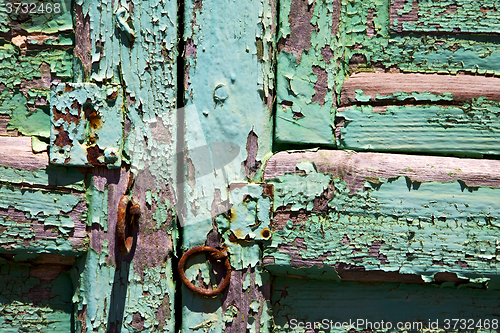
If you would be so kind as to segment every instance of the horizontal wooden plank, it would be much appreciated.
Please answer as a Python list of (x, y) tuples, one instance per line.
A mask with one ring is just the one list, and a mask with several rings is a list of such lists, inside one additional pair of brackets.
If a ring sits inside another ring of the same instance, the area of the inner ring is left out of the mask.
[(4, 137), (0, 136), (0, 145), (2, 148), (0, 151), (0, 165), (29, 170), (36, 170), (44, 168), (48, 165), (48, 156), (47, 152), (36, 154), (32, 153), (31, 142), (31, 137)]
[(500, 101), (500, 78), (493, 77), (462, 75), (418, 74), (366, 72), (352, 74), (344, 83), (341, 91), (340, 102), (341, 106), (359, 103), (376, 102), (387, 104), (396, 101), (420, 102), (425, 101), (435, 102), (439, 101), (450, 102), (461, 102), (482, 96), (495, 101)]
[(390, 6), (390, 11), (391, 31), (396, 32), (435, 32), (458, 33), (479, 33), (496, 34), (500, 33), (500, 4), (496, 1), (491, 0), (485, 1), (471, 0), (421, 1), (393, 0)]
[(87, 208), (83, 194), (17, 187), (9, 184), (2, 184), (0, 188), (0, 253), (9, 254), (14, 254), (13, 260), (23, 261), (36, 258), (41, 254), (52, 254), (62, 256), (79, 256), (87, 250), (88, 244), (86, 232), (86, 222)]
[(360, 151), (368, 151), (435, 154), (468, 157), (484, 157), (484, 155), (500, 155), (500, 105), (496, 102), (486, 102), (482, 100), (475, 100), (459, 106), (426, 105), (373, 107), (369, 105), (354, 106), (337, 110), (337, 118), (342, 120), (337, 125), (336, 135), (338, 148)]
[(345, 280), (384, 280), (413, 282), (433, 280), (437, 274), (448, 273), (446, 280), (468, 279), (472, 281), (498, 275), (500, 267), (496, 262), (496, 236), (500, 227), (500, 202), (496, 199), (500, 194), (500, 161), (477, 160), (426, 156), (347, 152), (341, 151), (317, 151), (319, 152), (279, 153), (271, 158), (265, 169), (265, 179), (274, 186), (274, 216), (271, 225), (273, 243), (264, 250), (264, 262), (272, 272), (279, 274), (299, 274), (293, 270), (308, 272), (303, 268), (314, 269), (312, 275), (334, 276), (333, 270)]
[[(498, 316), (500, 309), (497, 292), (481, 289), (463, 288), (467, 285), (457, 288), (449, 284), (444, 288), (438, 288), (434, 285), (412, 285), (397, 283), (357, 283), (351, 282), (335, 283), (331, 281), (311, 281), (278, 276), (274, 278), (271, 299), (273, 319), (273, 333), (302, 332), (412, 332), (454, 332), (463, 330), (443, 329), (457, 324), (457, 328), (464, 323), (451, 320), (452, 318), (466, 320), (467, 325), (473, 323), (483, 327), (483, 330), (470, 328), (470, 332), (487, 331), (484, 327), (491, 327), (493, 322), (496, 328), (499, 323)], [(320, 329), (306, 329), (306, 325), (313, 327), (315, 321), (317, 328), (322, 324)], [(482, 326), (486, 322), (488, 326)]]
[(339, 150), (320, 150), (316, 151), (292, 152), (281, 152), (274, 155), (267, 163), (265, 168), (264, 179), (269, 180), (288, 174), (304, 174), (304, 171), (296, 166), (303, 162), (312, 162), (318, 172), (330, 174), (334, 177), (342, 176), (351, 190), (351, 192), (361, 190), (365, 181), (372, 179), (405, 176), (410, 177), (413, 181), (424, 182), (434, 181), (439, 182), (454, 182), (460, 179), (469, 186), (475, 187), (479, 186), (500, 187), (500, 160), (472, 159), (434, 156), (411, 155), (378, 153), (358, 153)]
[[(73, 282), (70, 273), (71, 266), (57, 264), (29, 265), (17, 265), (11, 262), (7, 262), (0, 258), (0, 282), (2, 286), (0, 293), (2, 304), (0, 311), (0, 326), (2, 332), (20, 332), (22, 326), (27, 331), (31, 331), (65, 333), (73, 331), (73, 307), (72, 296), (74, 292)], [(26, 329), (32, 327), (37, 329)]]

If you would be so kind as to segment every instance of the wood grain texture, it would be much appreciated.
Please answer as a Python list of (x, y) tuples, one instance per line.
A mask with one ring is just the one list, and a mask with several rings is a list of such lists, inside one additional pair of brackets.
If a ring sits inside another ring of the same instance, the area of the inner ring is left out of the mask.
[(411, 2), (404, 0), (391, 0), (390, 11), (391, 31), (396, 32), (437, 32), (460, 33), (485, 33), (496, 34), (500, 33), (500, 25), (497, 20), (500, 18), (498, 2), (491, 0), (484, 1), (467, 0), (437, 1), (428, 1), (416, 0)]
[(415, 181), (424, 182), (428, 181), (447, 182), (462, 180), (469, 186), (483, 186), (500, 187), (500, 160), (468, 159), (446, 157), (376, 153), (358, 153), (339, 150), (320, 150), (315, 152), (298, 152), (294, 153), (282, 152), (275, 154), (267, 163), (264, 176), (266, 181), (288, 173), (293, 174), (301, 174), (305, 173), (297, 168), (297, 163), (310, 161), (314, 163), (318, 172), (332, 174), (335, 178), (342, 175), (351, 191), (361, 190), (365, 181), (369, 179), (406, 176)]
[(0, 136), (18, 136), (18, 132), (17, 130), (13, 130), (7, 129), (8, 123), (11, 118), (9, 115), (4, 114), (0, 114)]
[[(500, 78), (492, 77), (465, 75), (415, 74), (368, 72), (360, 72), (352, 75), (345, 81), (342, 87), (340, 99), (340, 106), (350, 105), (361, 102), (376, 102), (387, 104), (396, 101), (398, 97), (392, 97), (388, 96), (399, 92), (412, 93), (429, 93), (435, 95), (451, 94), (452, 101), (457, 102), (461, 102), (482, 96), (495, 101), (500, 101)], [(365, 99), (361, 100), (356, 98), (357, 93), (356, 90), (362, 90), (363, 96), (370, 96), (369, 100)]]
[(274, 185), (274, 216), (271, 226), (274, 241), (264, 249), (264, 264), (273, 274), (304, 275), (310, 278), (324, 278), (349, 280), (392, 281), (419, 283), (432, 281), (465, 282), (494, 280), (500, 272), (500, 268), (489, 260), (496, 256), (495, 236), (499, 227), (498, 218), (500, 207), (496, 198), (500, 189), (499, 161), (372, 153), (357, 153), (341, 151), (319, 151), (315, 152), (277, 153), (267, 164), (265, 174), (266, 181)]
[(38, 154), (34, 154), (32, 151), (31, 144), (32, 140), (31, 137), (4, 137), (0, 136), (0, 145), (3, 149), (0, 149), (0, 165), (24, 169), (33, 171), (44, 168), (48, 165), (48, 155), (46, 152)]

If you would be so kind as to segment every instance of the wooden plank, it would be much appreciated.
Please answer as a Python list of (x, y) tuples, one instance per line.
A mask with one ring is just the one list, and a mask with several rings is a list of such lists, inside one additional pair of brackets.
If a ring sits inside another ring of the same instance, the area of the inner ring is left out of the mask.
[(401, 103), (429, 101), (430, 102), (462, 102), (474, 98), (485, 97), (489, 100), (500, 101), (500, 78), (492, 77), (465, 75), (412, 74), (400, 73), (360, 72), (352, 75), (342, 85), (340, 100), (340, 106), (344, 106), (359, 103), (377, 102), (383, 104), (389, 104), (397, 101)]
[[(466, 326), (472, 323), (482, 325), (486, 321), (490, 328), (493, 322), (495, 327), (499, 327), (498, 314), (500, 308), (498, 301), (498, 291), (468, 288), (463, 284), (458, 288), (449, 283), (446, 288), (438, 288), (434, 285), (410, 285), (402, 283), (357, 283), (351, 282), (335, 283), (331, 281), (314, 281), (284, 277), (275, 277), (271, 302), (273, 311), (274, 333), (295, 332), (313, 332), (318, 330), (306, 329), (306, 325), (310, 327), (321, 327), (318, 331), (331, 332), (399, 332), (456, 331), (451, 329), (455, 322), (457, 327), (465, 322)], [(452, 317), (462, 321), (452, 321)], [(479, 331), (474, 328), (469, 331)]]
[(338, 148), (356, 150), (387, 152), (436, 154), (466, 157), (482, 157), (486, 155), (500, 155), (500, 104), (496, 102), (488, 102), (481, 99), (477, 99), (457, 106), (445, 106), (432, 104), (377, 107), (369, 105), (353, 106), (343, 109), (339, 109), (336, 115), (340, 121), (337, 125), (336, 135)]
[[(170, 332), (175, 330), (176, 311), (176, 285), (173, 279), (174, 260), (177, 235), (175, 213), (176, 155), (176, 116), (178, 40), (178, 25), (183, 16), (177, 12), (178, 3), (172, 0), (162, 1), (157, 0), (118, 2), (77, 0), (75, 4), (76, 36), (75, 52), (82, 66), (76, 75), (80, 82), (91, 82), (99, 85), (120, 84), (127, 110), (123, 127), (118, 126), (115, 130), (122, 131), (127, 141), (124, 151), (128, 159), (128, 166), (114, 169), (98, 166), (89, 170), (86, 195), (89, 208), (88, 217), (88, 229), (90, 245), (79, 278), (79, 286), (75, 295), (75, 313), (76, 329), (84, 332), (99, 329), (112, 332), (136, 330), (147, 330), (157, 332)], [(132, 230), (134, 241), (130, 252), (127, 256), (118, 251), (116, 231), (118, 201), (126, 194), (130, 194), (141, 209), (140, 221)]]
[(73, 307), (72, 297), (73, 291), (73, 283), (70, 272), (71, 266), (60, 264), (21, 265), (0, 258), (0, 282), (2, 286), (0, 293), (2, 304), (0, 311), (0, 326), (3, 332), (17, 332), (19, 327), (35, 327), (39, 331), (62, 333), (73, 331), (74, 326), (72, 313)]
[(273, 241), (264, 251), (264, 262), (269, 270), (277, 274), (301, 274), (350, 280), (393, 281), (419, 282), (421, 275), (424, 282), (433, 281), (437, 274), (448, 273), (440, 278), (447, 281), (465, 280), (476, 281), (478, 277), (495, 278), (500, 272), (500, 266), (490, 260), (496, 257), (496, 236), (500, 221), (500, 205), (496, 199), (500, 193), (499, 161), (478, 160), (423, 156), (411, 156), (370, 153), (357, 153), (338, 151), (320, 151), (297, 153), (278, 153), (267, 163), (265, 177), (274, 187), (274, 218), (272, 223)]
[[(20, 261), (36, 258), (41, 254), (50, 254), (64, 256), (76, 257), (86, 252), (88, 245), (86, 230), (86, 220), (87, 208), (82, 194), (77, 194), (26, 188), (9, 184), (0, 185), (0, 253), (15, 255), (13, 260)], [(57, 257), (49, 257), (58, 262)]]
[(436, 32), (459, 33), (481, 33), (496, 34), (500, 33), (500, 6), (497, 1), (490, 0), (486, 1), (468, 0), (430, 1), (416, 0), (412, 1), (402, 0), (392, 0), (390, 7), (391, 32)]
[(294, 153), (282, 152), (276, 154), (267, 162), (264, 175), (266, 181), (288, 174), (305, 174), (296, 166), (302, 162), (313, 162), (318, 172), (330, 174), (334, 177), (343, 176), (351, 191), (361, 190), (365, 181), (369, 179), (388, 178), (406, 176), (415, 181), (422, 182), (434, 181), (441, 182), (452, 182), (461, 180), (470, 186), (483, 186), (500, 187), (500, 160), (472, 159), (432, 156), (373, 153), (357, 153), (338, 150), (321, 150), (314, 152), (298, 152)]
[(44, 168), (48, 165), (48, 155), (46, 152), (37, 154), (32, 153), (31, 143), (32, 141), (31, 137), (4, 137), (0, 136), (0, 145), (2, 148), (0, 151), (0, 165), (13, 167), (32, 171)]
[(342, 57), (342, 41), (337, 36), (341, 5), (339, 0), (331, 0), (323, 2), (308, 2), (300, 0), (288, 0), (280, 2), (280, 27), (277, 38), (278, 44), (277, 69), (276, 73), (277, 79), (277, 104), (275, 120), (275, 141), (279, 144), (319, 144), (331, 146), (335, 146), (335, 140), (330, 123), (334, 122), (331, 111), (336, 105), (335, 78), (341, 70), (338, 64), (337, 59)]
[[(230, 183), (243, 182), (261, 177), (260, 167), (270, 153), (272, 145), (272, 118), (275, 95), (274, 78), (277, 0), (253, 1), (240, 0), (225, 2), (214, 0), (190, 0), (184, 2), (184, 40), (185, 44), (184, 75), (184, 96), (186, 103), (179, 119), (179, 154), (184, 150), (184, 158), (177, 158), (180, 178), (178, 192), (185, 194), (175, 209), (182, 228), (182, 249), (186, 250), (198, 245), (226, 246), (231, 258), (232, 271), (230, 284), (221, 296), (207, 302), (182, 286), (180, 290), (182, 294), (182, 331), (187, 332), (200, 329), (216, 332), (267, 332), (269, 328), (266, 312), (265, 291), (269, 288), (259, 267), (260, 251), (258, 246), (243, 246), (239, 243), (230, 241), (230, 231), (216, 228), (213, 222), (217, 216), (227, 211), (229, 198), (227, 189)], [(203, 262), (190, 265), (186, 272), (187, 277), (192, 281), (204, 280), (206, 284), (216, 283), (211, 265)], [(203, 149), (208, 146), (211, 152)]]

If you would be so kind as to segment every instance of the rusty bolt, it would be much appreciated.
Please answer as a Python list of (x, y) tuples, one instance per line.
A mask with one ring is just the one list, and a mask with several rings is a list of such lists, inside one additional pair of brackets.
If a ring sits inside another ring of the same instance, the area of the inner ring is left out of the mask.
[(116, 149), (114, 148), (106, 148), (104, 151), (104, 159), (105, 163), (110, 164), (111, 164), (115, 163), (118, 159), (118, 153)]
[(269, 229), (267, 228), (266, 228), (262, 230), (261, 233), (261, 234), (263, 238), (268, 239), (271, 235), (271, 233)]

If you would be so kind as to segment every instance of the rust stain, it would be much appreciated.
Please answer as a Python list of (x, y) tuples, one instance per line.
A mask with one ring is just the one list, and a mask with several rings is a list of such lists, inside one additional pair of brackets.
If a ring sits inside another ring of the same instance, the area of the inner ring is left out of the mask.
[(72, 147), (73, 145), (69, 137), (69, 134), (64, 130), (62, 126), (58, 126), (60, 127), (56, 127), (56, 129), (58, 132), (55, 139), (54, 144), (55, 145), (62, 148), (63, 147), (69, 146)]
[[(55, 107), (53, 107), (53, 116), (54, 122), (62, 118), (65, 123), (69, 123), (74, 122), (72, 123), (78, 124), (79, 122), (79, 117), (70, 113), (68, 108), (66, 108), (64, 113), (60, 111)], [(75, 108), (75, 104), (73, 102), (72, 108)]]

